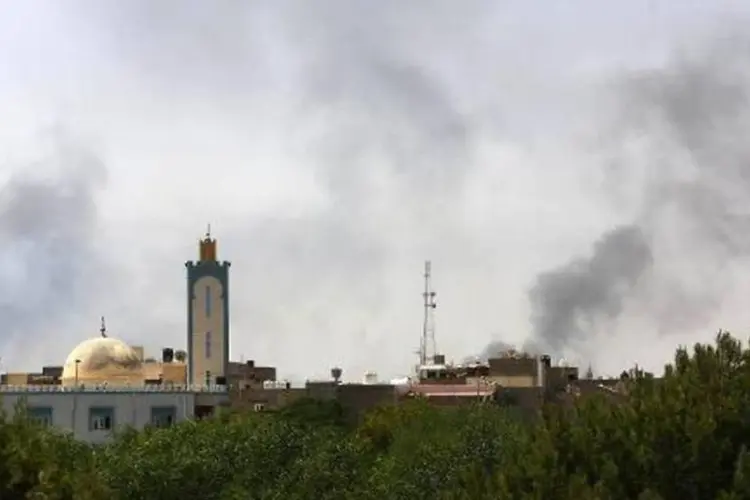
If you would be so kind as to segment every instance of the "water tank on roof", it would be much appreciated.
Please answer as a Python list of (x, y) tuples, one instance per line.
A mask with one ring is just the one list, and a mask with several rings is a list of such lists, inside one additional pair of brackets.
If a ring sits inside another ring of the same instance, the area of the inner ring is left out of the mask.
[(287, 389), (288, 383), (284, 381), (278, 381), (268, 380), (263, 382), (263, 388), (266, 389)]
[(174, 359), (174, 350), (171, 348), (162, 348), (162, 359), (163, 363), (172, 363)]
[(377, 384), (378, 381), (377, 374), (374, 372), (369, 371), (365, 373), (364, 378), (364, 383), (367, 384)]

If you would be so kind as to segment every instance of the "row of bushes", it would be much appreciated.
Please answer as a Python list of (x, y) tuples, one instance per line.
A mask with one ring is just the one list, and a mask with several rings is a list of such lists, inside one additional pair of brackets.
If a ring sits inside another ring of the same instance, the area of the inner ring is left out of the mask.
[(519, 420), (497, 405), (439, 410), (421, 402), (377, 409), (353, 427), (334, 403), (304, 401), (278, 414), (229, 414), (205, 421), (187, 422), (170, 428), (123, 432), (113, 443), (95, 448), (35, 425), (19, 414), (0, 423), (0, 498), (178, 500), (289, 499), (576, 499), (750, 499), (750, 351), (728, 334), (720, 333), (714, 345), (697, 345), (692, 353), (680, 349), (661, 380), (638, 376), (630, 381), (628, 400), (615, 404), (603, 396), (583, 399), (572, 408), (547, 407), (542, 418), (532, 423)]

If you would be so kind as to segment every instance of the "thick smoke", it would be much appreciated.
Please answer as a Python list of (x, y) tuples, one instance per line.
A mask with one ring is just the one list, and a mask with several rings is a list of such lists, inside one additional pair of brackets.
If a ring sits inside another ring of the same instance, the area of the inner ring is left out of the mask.
[(532, 322), (535, 338), (556, 352), (581, 346), (575, 342), (590, 339), (598, 332), (615, 328), (624, 321), (624, 304), (628, 301), (638, 302), (638, 313), (648, 316), (656, 333), (675, 333), (686, 327), (701, 328), (730, 291), (729, 267), (750, 252), (750, 143), (745, 139), (750, 117), (748, 102), (750, 52), (746, 36), (728, 38), (678, 54), (664, 68), (627, 76), (611, 87), (617, 106), (614, 121), (605, 129), (609, 135), (603, 143), (609, 188), (607, 194), (622, 204), (636, 208), (633, 223), (605, 232), (594, 245), (591, 256), (575, 259), (555, 269), (539, 274), (529, 296), (532, 306)]
[(88, 288), (95, 283), (101, 255), (95, 248), (98, 219), (95, 196), (105, 180), (105, 168), (99, 159), (66, 139), (57, 137), (52, 153), (37, 161), (19, 166), (0, 191), (0, 237), (3, 243), (0, 253), (0, 316), (3, 322), (0, 340), (5, 355), (9, 350), (17, 355), (22, 347), (26, 356), (41, 343), (52, 343), (61, 326), (84, 307), (84, 301), (97, 292)]
[(465, 358), (463, 362), (472, 362), (478, 360), (484, 362), (491, 358), (501, 356), (509, 351), (515, 351), (535, 356), (544, 354), (544, 349), (536, 342), (532, 339), (528, 339), (519, 345), (517, 345), (500, 340), (495, 340), (489, 343), (478, 355)]
[(569, 341), (585, 339), (586, 332), (604, 320), (615, 320), (622, 311), (624, 298), (630, 294), (641, 276), (649, 269), (653, 262), (650, 246), (642, 230), (635, 226), (622, 226), (605, 233), (595, 245), (591, 256), (572, 260), (561, 268), (540, 274), (530, 294), (533, 314), (531, 322), (537, 338), (547, 348), (559, 354)]

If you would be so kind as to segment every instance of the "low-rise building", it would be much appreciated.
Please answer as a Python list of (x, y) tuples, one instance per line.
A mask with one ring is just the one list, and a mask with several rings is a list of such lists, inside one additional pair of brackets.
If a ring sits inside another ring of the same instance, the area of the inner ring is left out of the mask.
[(248, 387), (234, 386), (230, 388), (230, 405), (232, 409), (243, 411), (263, 411), (280, 409), (302, 399), (314, 399), (324, 401), (338, 401), (347, 414), (354, 417), (360, 416), (369, 410), (381, 405), (394, 404), (398, 402), (398, 395), (397, 388), (391, 384), (340, 383), (333, 381), (315, 381), (307, 382), (304, 387), (293, 387), (289, 384), (284, 382), (267, 383), (260, 386)]
[(110, 439), (114, 431), (127, 427), (142, 429), (148, 426), (166, 427), (196, 417), (197, 400), (203, 393), (217, 398), (214, 404), (229, 400), (224, 387), (209, 388), (184, 386), (162, 387), (158, 386), (132, 387), (83, 386), (75, 388), (59, 386), (0, 386), (1, 405), (7, 416), (11, 415), (20, 407), (25, 407), (29, 417), (45, 425), (56, 427), (62, 431), (71, 432), (76, 438), (93, 443), (101, 443)]

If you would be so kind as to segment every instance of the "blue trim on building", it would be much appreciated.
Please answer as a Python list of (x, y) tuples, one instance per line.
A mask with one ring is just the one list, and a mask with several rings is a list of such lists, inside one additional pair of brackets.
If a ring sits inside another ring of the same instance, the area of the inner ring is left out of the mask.
[(188, 328), (187, 332), (188, 372), (188, 376), (187, 383), (190, 384), (193, 382), (193, 368), (194, 364), (193, 341), (193, 300), (195, 297), (194, 288), (194, 284), (197, 278), (195, 270), (196, 268), (196, 263), (190, 261), (186, 263), (187, 271), (187, 318)]
[(223, 341), (224, 357), (223, 375), (226, 377), (229, 371), (229, 364), (230, 360), (229, 356), (230, 338), (230, 326), (229, 289), (229, 273), (228, 271), (231, 264), (230, 262), (224, 262), (224, 273), (221, 299), (223, 304), (224, 311), (224, 337)]
[(189, 261), (185, 263), (187, 271), (187, 341), (188, 363), (188, 383), (192, 383), (194, 362), (193, 355), (193, 304), (195, 297), (195, 285), (198, 280), (207, 276), (217, 278), (222, 286), (222, 293), (221, 297), (224, 315), (224, 329), (223, 333), (224, 353), (224, 375), (228, 374), (229, 362), (229, 326), (230, 322), (229, 313), (229, 284), (228, 273), (231, 263), (226, 261), (218, 262), (210, 261), (204, 262)]

